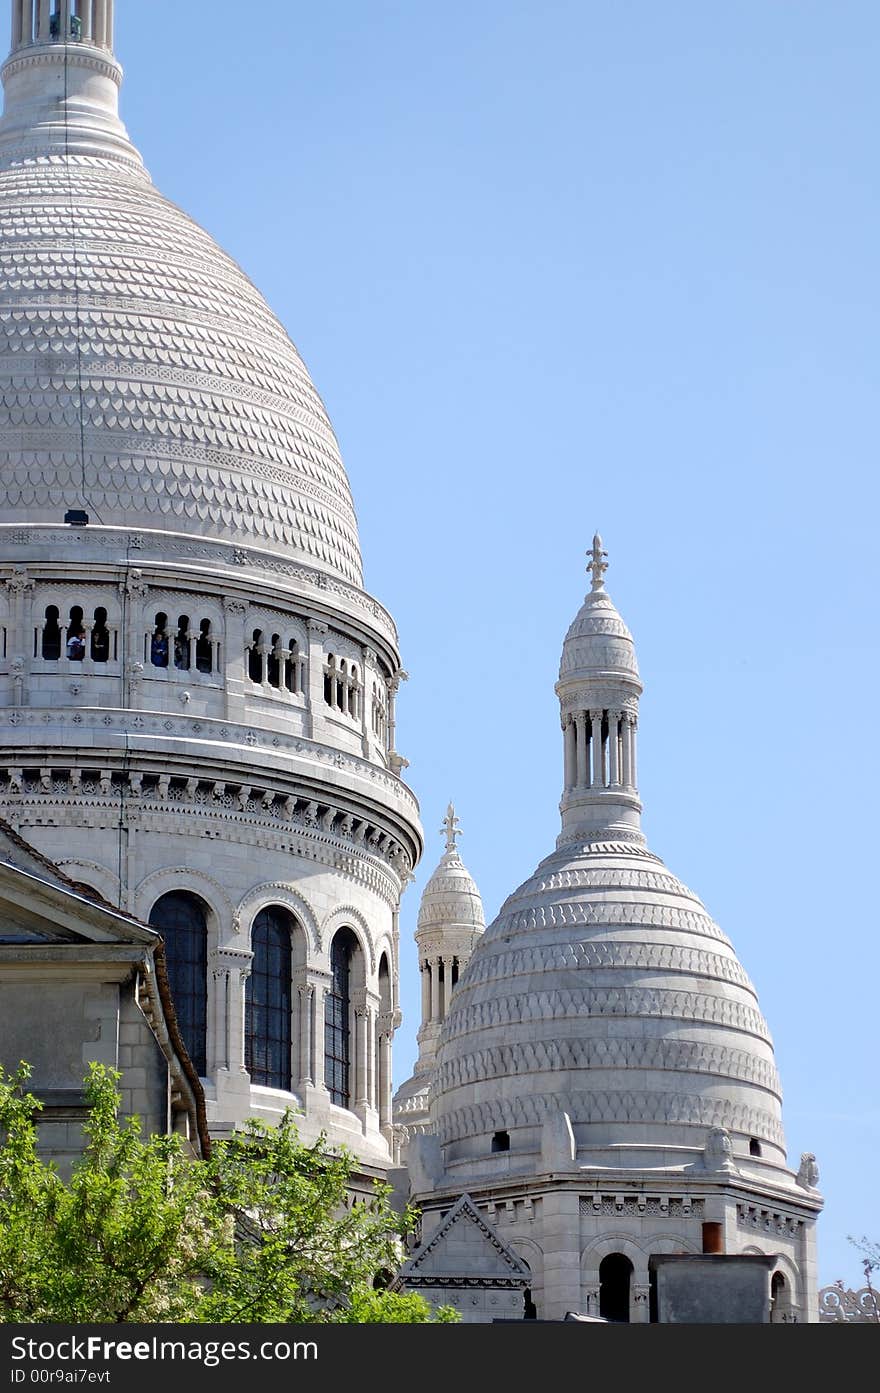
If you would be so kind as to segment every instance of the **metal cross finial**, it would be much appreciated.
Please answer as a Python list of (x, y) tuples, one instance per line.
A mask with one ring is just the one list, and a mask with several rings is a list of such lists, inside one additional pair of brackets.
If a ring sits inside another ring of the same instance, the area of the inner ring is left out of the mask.
[(446, 818), (441, 833), (445, 832), (446, 838), (446, 851), (456, 851), (456, 838), (462, 835), (458, 826), (459, 818), (455, 815), (454, 806), (451, 801), (448, 806)]
[(604, 574), (608, 567), (607, 562), (603, 559), (608, 556), (602, 545), (602, 539), (598, 532), (594, 536), (592, 550), (589, 554), (591, 558), (586, 569), (592, 573), (592, 592), (604, 591)]

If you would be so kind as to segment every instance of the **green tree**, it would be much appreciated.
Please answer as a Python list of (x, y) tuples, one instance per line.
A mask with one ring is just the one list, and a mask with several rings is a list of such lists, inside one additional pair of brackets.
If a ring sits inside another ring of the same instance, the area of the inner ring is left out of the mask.
[(289, 1113), (275, 1128), (254, 1120), (229, 1139), (215, 1143), (210, 1159), (192, 1159), (178, 1136), (141, 1135), (139, 1119), (119, 1120), (118, 1073), (93, 1064), (86, 1080), (86, 1149), (67, 1180), (37, 1155), (37, 1100), (25, 1090), (30, 1070), (23, 1064), (15, 1076), (0, 1074), (0, 1322), (418, 1322), (458, 1319), (448, 1308), (435, 1315), (422, 1297), (375, 1289), (382, 1276), (400, 1265), (412, 1214), (398, 1215), (389, 1206), (390, 1187), (376, 1185), (370, 1198), (352, 1203), (347, 1188), (355, 1162), (350, 1153), (332, 1154), (323, 1136), (311, 1146), (302, 1143)]

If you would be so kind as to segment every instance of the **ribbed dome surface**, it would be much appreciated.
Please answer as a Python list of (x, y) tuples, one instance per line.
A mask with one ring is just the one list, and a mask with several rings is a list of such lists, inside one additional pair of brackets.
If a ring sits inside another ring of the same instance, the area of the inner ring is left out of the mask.
[(586, 674), (592, 676), (607, 674), (611, 676), (629, 675), (637, 679), (639, 675), (633, 638), (606, 591), (600, 590), (589, 593), (569, 629), (564, 640), (560, 666), (560, 680)]
[(50, 155), (0, 170), (0, 376), (4, 381), (0, 505), (18, 523), (61, 522), (65, 508), (86, 506), (94, 523), (208, 536), (299, 560), (361, 586), (362, 576), (356, 521), (346, 474), (326, 412), (293, 344), (250, 280), (197, 224), (160, 195), (136, 166), (110, 158)]
[(483, 905), (476, 884), (464, 865), (456, 848), (446, 852), (426, 885), (421, 899), (418, 920), (418, 932), (424, 932), (434, 928), (441, 929), (452, 926), (471, 929), (480, 933), (485, 927)]
[(702, 1147), (709, 1127), (726, 1127), (739, 1155), (749, 1155), (749, 1139), (758, 1139), (766, 1158), (784, 1165), (780, 1093), (770, 1037), (751, 984), (732, 947), (699, 900), (649, 850), (623, 842), (606, 841), (564, 847), (547, 858), (507, 902), (481, 938), (456, 989), (440, 1042), (433, 1117), (448, 1161), (488, 1154), (493, 1133), (509, 1130), (511, 1159), (540, 1148), (540, 1124), (561, 1108), (570, 1114), (579, 1148), (608, 1148), (623, 1144), (644, 1148)]

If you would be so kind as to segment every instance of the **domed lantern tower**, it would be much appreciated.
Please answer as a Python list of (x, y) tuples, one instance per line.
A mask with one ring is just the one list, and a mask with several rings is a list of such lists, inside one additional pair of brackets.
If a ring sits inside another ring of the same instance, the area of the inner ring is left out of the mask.
[(401, 1161), (405, 1162), (409, 1140), (428, 1128), (430, 1087), (443, 1023), (450, 1008), (455, 988), (485, 927), (484, 911), (478, 888), (462, 860), (457, 843), (462, 834), (454, 807), (450, 801), (443, 829), (446, 850), (422, 893), (415, 938), (419, 964), (422, 1020), (417, 1036), (419, 1051), (412, 1075), (396, 1091), (393, 1102), (395, 1131), (400, 1148)]
[(160, 929), (166, 938), (175, 1004), (187, 1046), (204, 1081), (210, 1124), (219, 1133), (253, 1112), (273, 1119), (291, 1102), (303, 1109), (302, 1132), (346, 1142), (369, 1168), (386, 1169), (391, 1157), (391, 1037), (398, 1021), (397, 919), (400, 895), (422, 850), (416, 800), (400, 777), (406, 762), (394, 749), (395, 697), (403, 676), (394, 621), (364, 587), (353, 500), (333, 429), (297, 350), (255, 287), (204, 231), (155, 189), (118, 115), (120, 67), (113, 52), (113, 0), (12, 0), (12, 51), (2, 70), (6, 104), (0, 126), (0, 642), (0, 814), (71, 876)]
[(568, 1309), (638, 1322), (651, 1316), (651, 1258), (671, 1254), (776, 1254), (774, 1297), (777, 1317), (817, 1320), (814, 1226), (820, 1204), (814, 1158), (807, 1156), (796, 1173), (788, 1167), (772, 1043), (753, 988), (730, 942), (694, 894), (647, 848), (640, 824), (636, 752), (637, 712), (642, 688), (632, 637), (605, 589), (606, 555), (597, 534), (589, 561), (593, 585), (564, 640), (558, 684), (564, 748), (562, 827), (555, 849), (510, 897), (477, 943), (444, 1021), (432, 1080), (429, 1133), (410, 1143), (413, 1197), (423, 1206), (426, 1245), (456, 1198), (465, 1193), (529, 1267), (537, 1315), (560, 1320)]

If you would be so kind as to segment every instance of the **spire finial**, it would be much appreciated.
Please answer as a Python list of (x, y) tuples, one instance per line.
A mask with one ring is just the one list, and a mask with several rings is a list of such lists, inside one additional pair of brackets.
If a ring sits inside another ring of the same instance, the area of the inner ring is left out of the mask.
[(587, 570), (592, 573), (592, 592), (599, 592), (604, 591), (604, 574), (608, 568), (607, 562), (603, 559), (608, 556), (602, 545), (602, 538), (598, 532), (594, 535), (593, 543)]
[(462, 835), (458, 826), (459, 820), (455, 813), (453, 802), (450, 801), (441, 834), (445, 833), (446, 839), (446, 851), (457, 851), (456, 843), (456, 839)]

